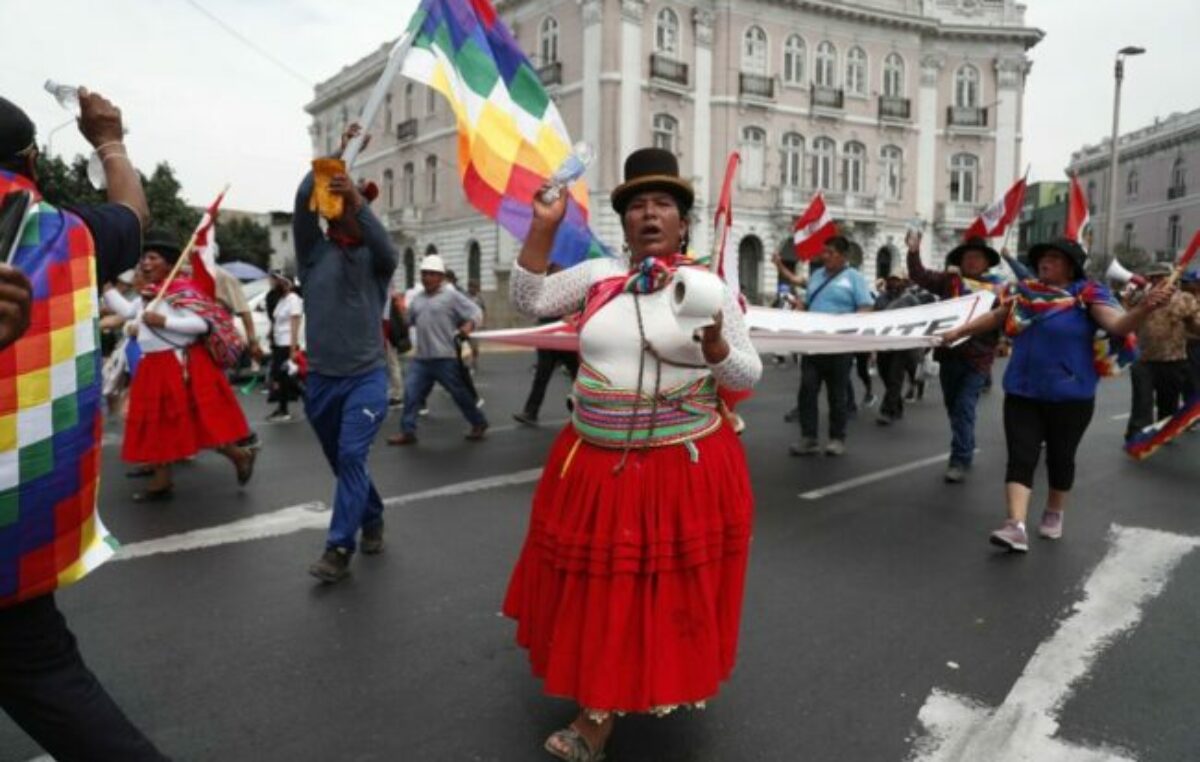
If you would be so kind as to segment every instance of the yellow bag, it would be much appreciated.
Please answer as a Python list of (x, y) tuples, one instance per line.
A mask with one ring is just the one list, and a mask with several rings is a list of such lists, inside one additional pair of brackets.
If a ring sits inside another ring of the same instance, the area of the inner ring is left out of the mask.
[(344, 198), (330, 192), (329, 187), (332, 177), (346, 172), (345, 164), (341, 159), (329, 158), (319, 158), (312, 161), (313, 178), (314, 182), (312, 194), (309, 201), (309, 210), (318, 212), (321, 216), (328, 220), (338, 219), (342, 216), (344, 208)]

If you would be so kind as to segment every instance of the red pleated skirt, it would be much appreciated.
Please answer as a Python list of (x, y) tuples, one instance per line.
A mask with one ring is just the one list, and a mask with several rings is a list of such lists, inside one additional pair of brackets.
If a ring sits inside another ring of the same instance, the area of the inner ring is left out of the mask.
[(543, 679), (547, 694), (573, 699), (583, 707), (599, 711), (640, 712), (709, 700), (734, 669), (754, 502), (742, 444), (727, 425), (695, 443), (700, 455), (694, 463), (687, 447), (676, 445), (632, 452), (621, 472), (614, 473), (622, 452), (586, 444), (569, 424), (556, 440), (534, 498), (528, 534), (508, 588), (502, 611), (518, 621), (517, 642), (528, 651), (533, 673)]
[(192, 344), (185, 352), (186, 370), (173, 351), (154, 352), (143, 355), (131, 385), (122, 454), (124, 460), (137, 463), (168, 463), (192, 456), (201, 450), (233, 443), (249, 435), (249, 428), (235, 393), (224, 375), (201, 344)]

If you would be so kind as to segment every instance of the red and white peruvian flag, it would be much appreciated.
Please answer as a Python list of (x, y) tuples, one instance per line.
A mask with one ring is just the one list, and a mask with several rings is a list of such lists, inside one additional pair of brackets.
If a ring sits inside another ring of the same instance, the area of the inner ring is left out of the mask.
[(966, 230), (963, 236), (964, 240), (979, 237), (985, 238), (1003, 235), (1008, 226), (1016, 219), (1022, 209), (1026, 188), (1026, 178), (1022, 177), (1008, 190), (1002, 198), (994, 202), (985, 209)]
[(215, 225), (219, 207), (225, 194), (223, 190), (205, 212), (194, 234), (194, 244), (189, 253), (189, 262), (192, 272), (192, 280), (199, 290), (210, 298), (215, 299), (216, 289), (216, 257), (217, 249)]
[(829, 238), (837, 234), (837, 226), (826, 206), (822, 193), (818, 192), (804, 213), (796, 220), (793, 231), (794, 250), (799, 260), (808, 262), (820, 254)]
[(735, 259), (732, 267), (728, 266), (731, 259), (731, 244), (729, 234), (732, 223), (732, 187), (741, 155), (734, 150), (728, 157), (722, 188), (714, 218), (714, 244), (712, 268), (715, 273), (726, 281), (731, 292), (740, 296), (739, 274)]
[(1086, 251), (1087, 246), (1084, 240), (1084, 231), (1090, 222), (1090, 214), (1088, 200), (1084, 193), (1076, 175), (1072, 175), (1070, 181), (1066, 224), (1064, 231), (1066, 237), (1079, 243)]

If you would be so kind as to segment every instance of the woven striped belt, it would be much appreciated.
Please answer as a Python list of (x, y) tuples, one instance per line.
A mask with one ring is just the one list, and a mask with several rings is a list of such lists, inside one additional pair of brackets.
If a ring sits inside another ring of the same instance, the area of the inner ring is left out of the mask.
[(660, 391), (656, 405), (653, 395), (613, 388), (607, 378), (586, 364), (581, 364), (574, 388), (573, 426), (584, 441), (602, 447), (620, 449), (628, 445), (638, 449), (688, 443), (713, 433), (722, 425), (715, 380), (710, 374), (688, 383)]

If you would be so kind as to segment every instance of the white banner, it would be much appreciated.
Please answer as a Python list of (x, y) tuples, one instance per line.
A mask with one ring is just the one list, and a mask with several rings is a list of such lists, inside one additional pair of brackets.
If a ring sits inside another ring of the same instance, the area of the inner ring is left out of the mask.
[[(991, 292), (979, 292), (954, 299), (903, 309), (840, 315), (751, 307), (746, 316), (753, 345), (762, 354), (785, 354), (795, 352), (809, 354), (827, 354), (897, 350), (938, 346), (938, 334), (966, 323), (990, 309), (996, 298)], [(562, 322), (530, 328), (486, 331), (472, 334), (477, 339), (533, 348), (578, 352), (578, 336), (573, 326)]]

